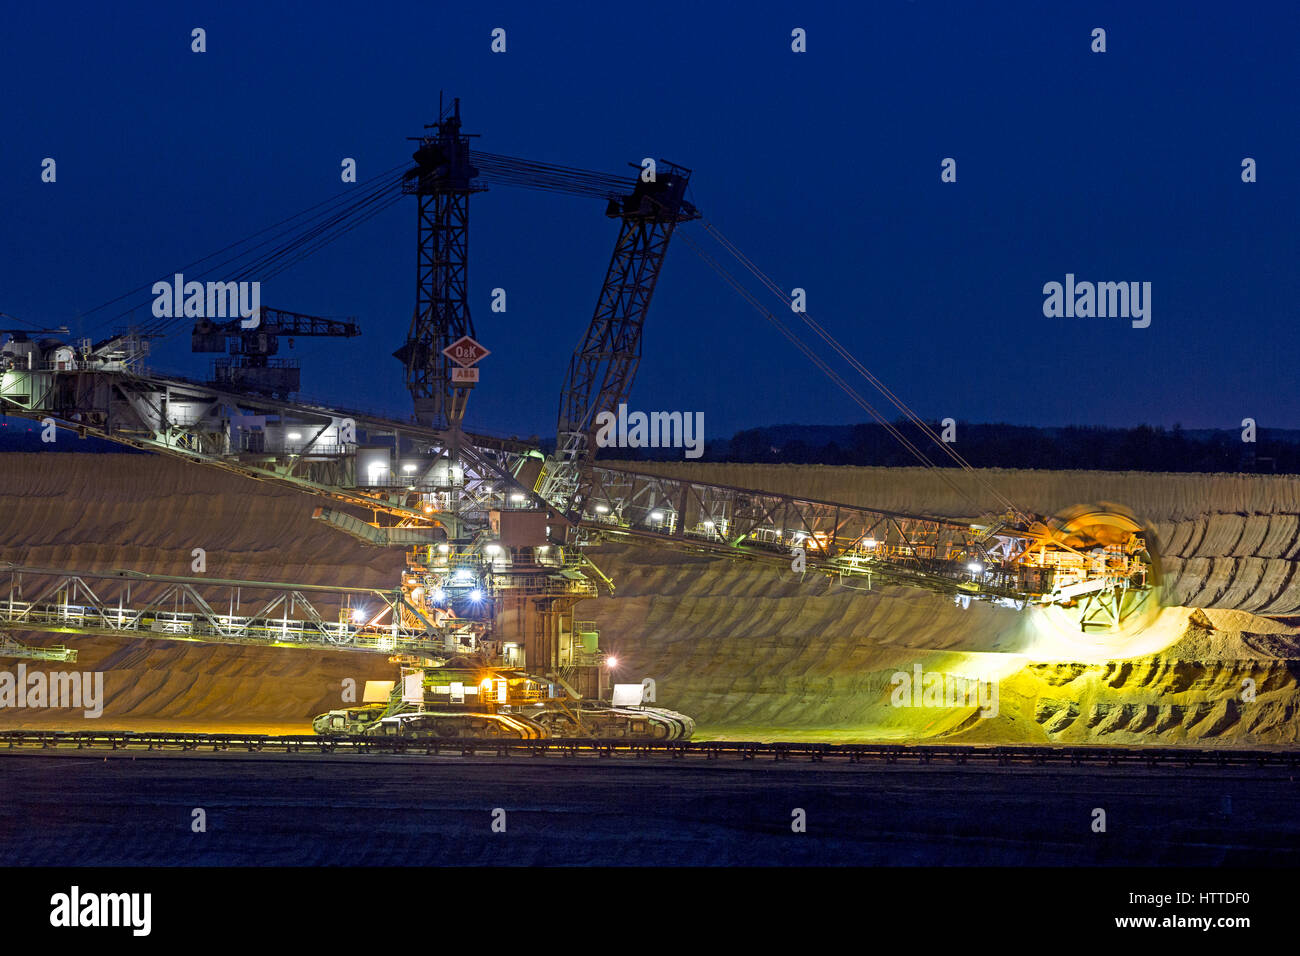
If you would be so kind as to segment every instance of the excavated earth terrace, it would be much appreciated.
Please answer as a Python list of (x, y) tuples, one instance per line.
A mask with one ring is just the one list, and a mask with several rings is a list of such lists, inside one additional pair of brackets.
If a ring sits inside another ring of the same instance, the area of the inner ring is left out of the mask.
[[(620, 679), (655, 678), (658, 703), (697, 718), (697, 738), (1115, 745), (1284, 746), (1297, 744), (1300, 665), (1300, 477), (991, 470), (980, 475), (1023, 509), (1053, 515), (1078, 504), (1122, 506), (1144, 522), (1159, 562), (1159, 599), (1131, 634), (1106, 638), (1080, 637), (1066, 620), (1033, 608), (1026, 613), (899, 587), (883, 587), (641, 545), (606, 543), (589, 554), (618, 587), (579, 606), (578, 617), (598, 623), (604, 648), (618, 655)], [(0, 562), (91, 571), (121, 569), (189, 575), (192, 549), (203, 548), (213, 577), (375, 587), (394, 586), (404, 555), (367, 547), (310, 519), (316, 499), (291, 490), (153, 455), (0, 454)], [(0, 709), (0, 729), (25, 728), (310, 732), (310, 717), (340, 704), (342, 682), (391, 679), (395, 671), (383, 656), (14, 632), (23, 644), (73, 644), (80, 652), (76, 665), (27, 661), (27, 668), (105, 672), (104, 713), (94, 724), (70, 709)], [(637, 470), (897, 511), (967, 519), (998, 508), (995, 499), (970, 503), (925, 469), (658, 463), (636, 465)], [(936, 675), (973, 696), (946, 700), (907, 689), (919, 675)]]

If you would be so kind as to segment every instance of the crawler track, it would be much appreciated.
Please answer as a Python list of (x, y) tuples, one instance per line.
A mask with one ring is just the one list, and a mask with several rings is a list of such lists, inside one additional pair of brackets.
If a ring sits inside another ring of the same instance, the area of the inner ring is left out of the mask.
[(372, 755), (386, 754), (471, 757), (652, 758), (695, 760), (785, 761), (921, 765), (944, 764), (1187, 767), (1215, 767), (1300, 768), (1300, 751), (1149, 748), (922, 746), (887, 744), (767, 743), (736, 741), (687, 741), (663, 742), (567, 739), (533, 740), (440, 740), (345, 736), (170, 733), (11, 731), (0, 733), (0, 754), (82, 750), (147, 752)]

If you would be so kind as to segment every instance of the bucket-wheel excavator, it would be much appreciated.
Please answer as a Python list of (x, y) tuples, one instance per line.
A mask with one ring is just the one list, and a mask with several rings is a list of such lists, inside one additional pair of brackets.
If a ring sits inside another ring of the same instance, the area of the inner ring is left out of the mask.
[[(676, 227), (701, 217), (687, 197), (692, 171), (663, 160), (641, 165), (634, 179), (477, 151), (462, 131), (458, 101), (419, 140), (412, 166), (389, 172), (283, 233), (277, 248), (245, 263), (235, 278), (307, 253), (408, 194), (418, 200), (416, 308), (406, 343), (397, 351), (416, 410), (411, 422), (294, 400), (298, 373), (231, 372), (207, 382), (157, 375), (143, 365), (150, 339), (176, 330), (159, 323), (76, 343), (18, 335), (0, 348), (0, 411), (304, 491), (325, 499), (313, 517), (372, 546), (405, 549), (408, 564), (400, 585), (369, 608), (356, 608), (351, 593), (330, 603), (301, 586), (222, 580), (238, 593), (285, 588), (246, 614), (232, 597), (229, 614), (219, 614), (203, 580), (125, 575), (128, 596), (113, 606), (82, 572), (10, 568), (10, 581), (27, 579), (28, 591), (0, 596), (0, 629), (133, 634), (388, 652), (401, 676), (373, 699), (316, 718), (317, 732), (446, 737), (595, 737), (682, 739), (694, 731), (691, 718), (656, 706), (639, 685), (616, 683), (594, 625), (574, 618), (578, 603), (614, 586), (585, 553), (602, 540), (624, 540), (787, 567), (796, 559), (808, 572), (915, 587), (1020, 608), (1036, 604), (1074, 608), (1080, 628), (1117, 627), (1153, 594), (1153, 563), (1138, 522), (1101, 510), (1049, 520), (1026, 513), (999, 495), (1000, 510), (973, 522), (874, 509), (608, 467), (595, 460), (598, 417), (626, 401), (641, 354), (640, 335)], [(555, 452), (463, 430), (465, 411), (478, 379), (459, 358), (475, 334), (467, 301), (469, 196), (495, 186), (532, 188), (601, 200), (619, 230), (593, 317), (571, 361), (561, 396)], [(214, 350), (218, 337), (231, 336), (246, 369), (266, 369), (271, 344), (201, 320), (191, 332), (196, 350)], [(687, 238), (688, 244), (877, 420), (887, 421), (733, 276)], [(354, 324), (277, 311), (262, 318), (284, 334), (355, 335)], [(131, 606), (129, 586), (143, 579), (189, 603), (164, 614), (154, 597)], [(944, 476), (985, 481), (948, 446), (937, 444), (959, 467), (938, 469), (901, 431), (895, 436)], [(762, 284), (780, 290), (711, 225), (704, 228)], [(925, 436), (933, 431), (850, 357), (851, 361)], [(805, 315), (818, 338), (844, 357), (839, 344)]]

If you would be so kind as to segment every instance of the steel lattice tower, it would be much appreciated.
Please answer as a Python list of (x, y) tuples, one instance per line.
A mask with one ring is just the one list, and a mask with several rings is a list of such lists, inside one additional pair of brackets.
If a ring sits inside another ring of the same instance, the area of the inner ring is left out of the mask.
[(407, 386), (412, 396), (416, 421), (432, 427), (460, 426), (468, 390), (450, 384), (451, 362), (441, 351), (461, 337), (475, 335), (467, 299), (469, 196), (485, 189), (472, 184), (479, 171), (471, 165), (469, 135), (462, 134), (458, 98), (451, 115), (428, 127), (433, 133), (420, 138), (420, 146), (412, 156), (418, 165), (405, 174), (402, 188), (405, 193), (418, 196), (416, 305), (406, 343), (393, 354), (405, 365)]
[(643, 325), (674, 229), (680, 223), (698, 217), (698, 212), (685, 198), (691, 171), (663, 161), (666, 172), (653, 182), (639, 182), (630, 196), (610, 202), (606, 215), (620, 220), (620, 230), (592, 320), (584, 338), (572, 356), (560, 402), (555, 461), (547, 480), (547, 491), (567, 509), (577, 508), (580, 497), (580, 466), (594, 458), (595, 417), (602, 411), (612, 412), (627, 400), (640, 358)]

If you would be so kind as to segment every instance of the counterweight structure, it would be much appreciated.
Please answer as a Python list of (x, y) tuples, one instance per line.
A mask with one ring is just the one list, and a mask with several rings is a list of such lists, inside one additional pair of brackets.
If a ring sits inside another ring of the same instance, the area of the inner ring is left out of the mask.
[(277, 358), (280, 337), (288, 338), (291, 348), (294, 338), (350, 338), (361, 334), (356, 321), (333, 319), (266, 307), (261, 307), (251, 323), (239, 318), (221, 322), (200, 318), (194, 325), (191, 337), (192, 352), (228, 353), (230, 357), (214, 360), (211, 385), (285, 398), (299, 390), (301, 370), (295, 361)]

